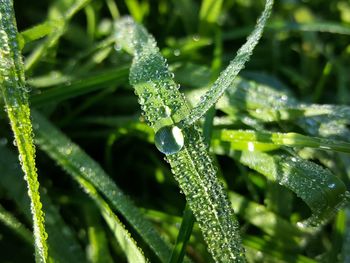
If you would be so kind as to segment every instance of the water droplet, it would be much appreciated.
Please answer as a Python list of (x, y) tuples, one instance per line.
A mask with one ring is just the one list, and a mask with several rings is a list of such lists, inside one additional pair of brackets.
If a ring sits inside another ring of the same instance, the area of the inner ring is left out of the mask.
[(248, 142), (248, 150), (252, 152), (255, 150), (255, 147), (253, 142)]
[(155, 144), (158, 150), (163, 153), (168, 155), (169, 154), (173, 154), (179, 152), (182, 148), (184, 144), (184, 138), (181, 129), (180, 129), (176, 126), (165, 126), (158, 130), (155, 135)]
[(167, 106), (161, 106), (158, 111), (160, 116), (163, 118), (168, 117), (171, 115), (171, 109)]
[(173, 52), (174, 56), (179, 56), (181, 53), (182, 52), (178, 49), (175, 49)]
[(118, 43), (114, 45), (114, 49), (118, 52), (121, 51), (122, 47), (119, 43)]
[(327, 186), (332, 189), (335, 188), (336, 184), (334, 183), (332, 183)]
[(6, 145), (8, 141), (7, 142), (7, 138), (1, 138), (0, 140), (0, 144), (1, 146), (5, 146)]
[(200, 40), (200, 36), (196, 34), (192, 36), (192, 39), (195, 41), (199, 41)]

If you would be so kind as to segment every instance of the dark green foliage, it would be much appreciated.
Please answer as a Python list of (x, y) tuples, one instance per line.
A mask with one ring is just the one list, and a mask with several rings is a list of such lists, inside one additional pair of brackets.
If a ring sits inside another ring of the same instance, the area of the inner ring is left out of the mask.
[[(224, 84), (213, 84), (222, 90), (210, 93), (198, 104), (199, 98), (208, 91), (220, 74), (228, 65), (253, 29), (266, 1), (172, 0), (93, 0), (15, 1), (13, 14), (10, 0), (0, 0), (0, 228), (0, 262), (24, 262), (52, 260), (56, 262), (181, 262), (224, 262), (231, 252), (244, 260), (239, 244), (243, 244), (247, 262), (348, 262), (350, 257), (350, 211), (348, 190), (350, 185), (350, 104), (349, 45), (350, 5), (348, 1), (277, 1), (263, 34), (244, 70), (231, 82), (236, 73), (233, 69)], [(127, 29), (125, 24), (115, 22), (128, 14), (139, 23), (137, 37), (125, 31), (122, 38), (118, 34)], [(165, 161), (155, 145), (171, 136), (171, 152), (162, 149), (167, 156)], [(172, 124), (179, 126), (184, 139), (173, 133)], [(227, 88), (213, 109), (212, 102)], [(154, 133), (168, 126), (167, 133)], [(36, 154), (33, 145), (32, 126), (36, 147)], [(199, 107), (192, 112), (190, 105)], [(191, 124), (206, 112), (203, 118)]]

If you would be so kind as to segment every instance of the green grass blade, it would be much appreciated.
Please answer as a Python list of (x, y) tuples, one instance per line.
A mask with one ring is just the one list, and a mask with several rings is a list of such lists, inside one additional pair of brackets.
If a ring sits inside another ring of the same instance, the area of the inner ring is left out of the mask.
[(81, 80), (72, 81), (68, 86), (64, 85), (51, 88), (37, 95), (33, 95), (31, 98), (31, 104), (34, 106), (42, 106), (49, 103), (56, 103), (85, 94), (111, 86), (120, 83), (124, 82), (127, 78), (128, 70), (125, 66), (117, 69), (107, 70)]
[(267, 122), (285, 120), (295, 120), (302, 117), (324, 117), (330, 120), (344, 121), (344, 122), (348, 123), (350, 118), (350, 107), (345, 105), (325, 105), (301, 103), (288, 93), (282, 90), (277, 90), (271, 86), (254, 81), (249, 81), (242, 78), (236, 78), (231, 88), (227, 90), (224, 97), (217, 103), (218, 108), (230, 114), (230, 108), (239, 108), (248, 111), (253, 117)]
[(301, 238), (306, 236), (308, 234), (304, 230), (297, 227), (281, 217), (270, 211), (264, 206), (255, 202), (249, 200), (245, 197), (241, 195), (234, 192), (230, 192), (229, 197), (233, 206), (234, 210), (248, 222), (257, 227), (269, 235), (274, 236), (286, 242), (286, 246), (292, 245), (294, 242), (294, 247), (297, 243), (295, 242), (300, 242)]
[(85, 209), (85, 217), (87, 222), (88, 228), (88, 237), (89, 241), (87, 254), (89, 262), (93, 263), (97, 263), (101, 262), (106, 263), (112, 263), (113, 261), (111, 254), (109, 249), (107, 236), (105, 230), (101, 221), (101, 217), (99, 211), (96, 207), (89, 204)]
[(201, 4), (199, 16), (200, 22), (200, 33), (204, 33), (208, 30), (208, 26), (218, 22), (218, 20), (221, 10), (223, 2), (222, 0), (203, 0)]
[(214, 83), (212, 87), (201, 97), (200, 101), (197, 106), (192, 109), (190, 114), (182, 121), (182, 125), (188, 126), (194, 123), (206, 113), (208, 109), (214, 105), (229, 87), (238, 74), (244, 67), (245, 63), (249, 60), (253, 50), (258, 43), (262, 35), (264, 27), (269, 16), (271, 12), (273, 4), (273, 0), (267, 0), (265, 6), (264, 10), (262, 14), (259, 18), (257, 22), (256, 26), (254, 30), (247, 39), (247, 42), (239, 49), (235, 58), (231, 61), (229, 66), (221, 73), (219, 77)]
[(187, 204), (184, 210), (184, 211), (180, 228), (171, 256), (168, 262), (171, 263), (179, 263), (183, 262), (183, 260), (185, 253), (185, 249), (188, 241), (191, 235), (192, 230), (194, 223), (194, 218), (193, 214), (188, 205)]
[(343, 244), (341, 256), (341, 259), (343, 263), (349, 262), (350, 258), (350, 249), (349, 245), (350, 239), (350, 210), (349, 205), (345, 210), (346, 220), (346, 224), (344, 233), (343, 238)]
[(144, 256), (142, 251), (137, 245), (135, 241), (128, 232), (118, 218), (113, 212), (110, 207), (105, 201), (98, 193), (94, 186), (81, 176), (75, 177), (79, 183), (87, 194), (92, 198), (100, 210), (102, 215), (113, 233), (118, 241), (127, 258), (129, 263), (143, 263), (148, 261)]
[(259, 83), (255, 81), (250, 81), (240, 78), (236, 78), (231, 88), (227, 90), (222, 98), (217, 104), (217, 108), (223, 111), (232, 117), (237, 118), (237, 111), (247, 113), (253, 118), (261, 122), (272, 122), (289, 121), (293, 122), (308, 133), (314, 136), (327, 137), (348, 141), (350, 136), (350, 132), (347, 126), (350, 119), (350, 107), (345, 105), (328, 105), (308, 104), (300, 102), (284, 90), (278, 90), (271, 85)]
[(145, 13), (144, 6), (141, 4), (140, 4), (138, 0), (126, 0), (125, 3), (128, 8), (129, 11), (132, 16), (136, 21), (141, 22), (143, 19)]
[(278, 149), (280, 146), (301, 147), (309, 147), (318, 149), (323, 150), (329, 150), (350, 153), (350, 143), (329, 139), (320, 138), (307, 136), (301, 134), (295, 133), (280, 133), (262, 132), (247, 130), (249, 131), (237, 130), (218, 129), (214, 131), (212, 138), (214, 140), (219, 140), (225, 142), (231, 142), (232, 149), (241, 150), (263, 150), (261, 151)]
[[(43, 192), (41, 192), (41, 198), (46, 217), (51, 220), (46, 220), (45, 225), (48, 235), (49, 255), (50, 259), (60, 262), (71, 262), (82, 263), (86, 261), (83, 251), (71, 228), (64, 222), (58, 210), (47, 195)], [(27, 190), (26, 183), (20, 178), (21, 172), (21, 168), (18, 162), (17, 156), (11, 151), (4, 146), (0, 146), (0, 189), (8, 199), (13, 200), (18, 208), (24, 215), (27, 221), (30, 222), (31, 220), (30, 201), (27, 195)]]
[(64, 10), (60, 10), (62, 6), (64, 6), (67, 4), (62, 4), (63, 1), (57, 0), (56, 4), (61, 7), (55, 7), (51, 9), (51, 17), (47, 23), (52, 23), (56, 25), (55, 29), (47, 36), (43, 42), (38, 45), (34, 51), (26, 58), (25, 63), (25, 70), (28, 71), (34, 67), (39, 61), (47, 52), (51, 48), (56, 45), (60, 38), (65, 32), (68, 24), (71, 18), (91, 0), (84, 0), (72, 1), (68, 7)]
[(20, 221), (18, 221), (16, 217), (6, 210), (4, 209), (2, 205), (0, 205), (0, 220), (3, 224), (7, 226), (17, 234), (25, 241), (31, 245), (32, 245), (33, 241), (32, 234)]
[[(263, 253), (263, 255), (268, 256), (263, 258), (263, 262), (269, 262), (268, 257), (272, 257), (274, 259), (278, 259), (281, 260), (276, 262), (282, 262), (305, 263), (313, 263), (320, 262), (307, 257), (306, 257), (302, 255), (293, 253), (293, 254), (275, 249), (275, 244), (274, 244), (263, 239), (258, 237), (249, 235), (245, 236), (243, 241), (245, 246), (249, 247), (250, 248)], [(275, 260), (271, 261), (275, 263)]]
[(15, 138), (21, 160), (22, 169), (24, 173), (28, 188), (28, 192), (31, 202), (31, 209), (33, 217), (36, 258), (36, 262), (46, 262), (48, 257), (48, 250), (46, 242), (47, 236), (44, 224), (44, 215), (42, 209), (42, 204), (40, 200), (39, 187), (35, 163), (35, 150), (33, 140), (32, 125), (30, 119), (30, 111), (28, 101), (28, 95), (25, 86), (24, 72), (22, 59), (17, 38), (17, 32), (12, 1), (8, 0), (1, 0), (0, 3), (0, 51), (0, 80), (1, 88), (7, 112)]
[(33, 112), (33, 121), (39, 127), (36, 130), (36, 141), (40, 148), (44, 151), (62, 167), (69, 174), (76, 180), (81, 177), (88, 181), (91, 184), (100, 192), (101, 192), (111, 205), (113, 209), (118, 210), (140, 235), (160, 259), (162, 262), (166, 262), (170, 255), (170, 250), (167, 244), (161, 238), (154, 228), (144, 217), (138, 209), (123, 193), (95, 161), (94, 161), (84, 152), (51, 124), (37, 112)]
[(25, 31), (20, 32), (19, 37), (20, 47), (21, 49), (27, 44), (31, 42), (39, 39), (49, 34), (54, 30), (55, 30), (54, 25), (54, 24), (47, 21), (42, 23), (25, 30)]
[(270, 180), (274, 181), (288, 188), (297, 194), (310, 208), (312, 212), (312, 216), (300, 224), (306, 226), (313, 226), (325, 223), (345, 204), (348, 203), (349, 195), (343, 182), (335, 176), (329, 171), (312, 162), (304, 160), (298, 157), (292, 157), (285, 154), (279, 154), (271, 155), (266, 153), (245, 151), (239, 152), (235, 152), (230, 149), (229, 145), (223, 143), (220, 145), (216, 144), (214, 147), (215, 152), (220, 153), (224, 153), (230, 156), (251, 168), (266, 176)]
[[(195, 126), (190, 126), (178, 131), (176, 135), (169, 135), (170, 147), (163, 149), (173, 173), (187, 199), (188, 203), (200, 226), (210, 252), (217, 262), (245, 262), (244, 252), (241, 243), (238, 224), (223, 188), (216, 176), (216, 172), (208, 153), (199, 128)], [(165, 59), (159, 54), (155, 41), (142, 26), (138, 25), (129, 17), (116, 22), (117, 43), (135, 56), (130, 71), (130, 81), (139, 97), (139, 101), (145, 117), (149, 124), (156, 132), (163, 131), (166, 135), (171, 127), (189, 114), (189, 109), (184, 97), (178, 90), (172, 75), (168, 70)], [(177, 139), (181, 140), (184, 135), (184, 145), (177, 144)], [(162, 137), (162, 133), (157, 133)]]
[(273, 23), (270, 25), (268, 25), (267, 29), (269, 29), (281, 31), (296, 31), (317, 32), (321, 32), (339, 34), (350, 35), (350, 29), (346, 26), (339, 23), (337, 23), (330, 21), (319, 21), (321, 22), (303, 23)]

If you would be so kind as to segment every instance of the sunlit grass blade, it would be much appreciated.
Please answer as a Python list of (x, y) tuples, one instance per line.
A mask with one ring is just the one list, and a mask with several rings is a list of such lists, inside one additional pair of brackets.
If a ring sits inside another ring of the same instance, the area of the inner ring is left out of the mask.
[(11, 0), (0, 0), (0, 83), (3, 97), (6, 109), (14, 135), (15, 141), (17, 145), (23, 172), (24, 172), (28, 188), (28, 192), (31, 202), (31, 208), (33, 219), (36, 261), (39, 262), (46, 262), (48, 258), (48, 250), (46, 242), (47, 236), (44, 224), (44, 216), (40, 199), (38, 177), (35, 162), (35, 150), (33, 142), (33, 137), (32, 126), (30, 118), (30, 111), (28, 101), (28, 96), (26, 88), (22, 58), (17, 39), (17, 29), (14, 15), (13, 4)]
[(229, 87), (240, 71), (244, 68), (245, 64), (249, 59), (255, 47), (258, 43), (262, 35), (265, 24), (270, 15), (272, 8), (273, 4), (273, 0), (267, 0), (265, 6), (264, 10), (262, 14), (259, 18), (257, 22), (256, 26), (254, 30), (249, 36), (246, 43), (239, 49), (235, 58), (231, 61), (229, 66), (222, 72), (219, 77), (214, 83), (212, 87), (201, 97), (200, 101), (197, 106), (192, 109), (190, 114), (183, 120), (181, 125), (188, 126), (194, 123), (206, 113), (208, 109), (214, 105)]
[(308, 226), (313, 226), (325, 223), (343, 206), (349, 201), (349, 195), (343, 182), (328, 170), (312, 162), (304, 160), (298, 157), (294, 156), (293, 157), (283, 153), (275, 154), (271, 155), (263, 152), (251, 151), (234, 152), (227, 143), (213, 144), (213, 148), (216, 153), (227, 154), (248, 167), (255, 170), (264, 175), (270, 180), (274, 181), (290, 189), (300, 197), (310, 208), (312, 212), (311, 217), (304, 221), (301, 225)]
[(164, 242), (151, 223), (146, 220), (140, 211), (108, 176), (97, 163), (93, 160), (82, 150), (38, 113), (34, 111), (33, 116), (33, 122), (37, 125), (36, 134), (36, 142), (43, 151), (44, 151), (54, 160), (70, 175), (77, 181), (81, 177), (94, 186), (108, 201), (111, 206), (122, 214), (125, 218), (140, 235), (162, 262), (166, 262), (170, 256), (170, 247)]
[(200, 32), (202, 33), (208, 30), (208, 25), (210, 25), (218, 22), (219, 15), (220, 15), (223, 2), (222, 0), (203, 0), (201, 4), (199, 16), (200, 22)]
[(146, 2), (142, 2), (141, 4), (139, 0), (126, 0), (125, 3), (130, 13), (136, 21), (141, 22), (146, 12), (148, 3)]
[[(62, 262), (69, 262), (70, 260), (79, 263), (87, 262), (86, 261), (83, 251), (71, 228), (64, 222), (58, 210), (47, 195), (41, 191), (41, 198), (46, 217), (51, 220), (46, 220), (45, 225), (48, 235), (49, 255), (50, 259)], [(0, 187), (1, 191), (9, 200), (13, 200), (21, 213), (24, 215), (27, 222), (31, 222), (31, 215), (29, 198), (27, 195), (27, 188), (25, 183), (20, 176), (21, 174), (21, 168), (18, 162), (17, 156), (5, 146), (0, 146)]]
[(118, 218), (113, 212), (109, 206), (106, 202), (98, 193), (94, 186), (81, 176), (77, 176), (76, 178), (79, 183), (82, 187), (89, 195), (94, 201), (99, 208), (102, 215), (113, 233), (118, 241), (118, 242), (130, 263), (143, 263), (148, 261), (144, 256), (142, 251), (137, 245), (135, 241), (128, 232)]
[(6, 210), (4, 209), (2, 205), (0, 205), (0, 221), (5, 225), (8, 227), (24, 240), (26, 242), (32, 245), (33, 241), (32, 234), (16, 217)]
[(280, 133), (264, 132), (248, 130), (247, 131), (241, 130), (215, 129), (212, 138), (214, 140), (219, 140), (225, 142), (230, 142), (232, 149), (241, 150), (250, 150), (265, 151), (277, 149), (281, 146), (300, 147), (309, 147), (324, 150), (329, 150), (350, 153), (350, 143), (329, 139), (320, 138), (308, 136), (296, 133)]

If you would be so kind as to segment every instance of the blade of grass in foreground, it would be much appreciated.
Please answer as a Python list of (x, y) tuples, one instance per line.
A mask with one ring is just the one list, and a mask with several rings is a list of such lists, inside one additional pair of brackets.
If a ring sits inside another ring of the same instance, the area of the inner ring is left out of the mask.
[(229, 66), (221, 73), (219, 77), (214, 83), (212, 87), (201, 97), (200, 101), (191, 111), (191, 112), (185, 119), (181, 121), (183, 126), (188, 126), (194, 123), (204, 115), (219, 99), (223, 95), (225, 91), (229, 87), (240, 71), (244, 68), (245, 64), (249, 59), (251, 55), (253, 50), (258, 43), (262, 35), (265, 24), (270, 15), (272, 8), (273, 4), (273, 0), (266, 0), (265, 8), (262, 14), (259, 18), (257, 22), (256, 26), (254, 30), (249, 36), (246, 43), (239, 49), (235, 58), (231, 61)]
[[(42, 190), (41, 194), (41, 198), (46, 217), (50, 219), (45, 221), (45, 225), (48, 236), (47, 242), (50, 249), (49, 257), (56, 262), (68, 262), (81, 263), (86, 262), (83, 250), (79, 244), (74, 232), (72, 230), (63, 220), (58, 210), (47, 195)], [(24, 215), (27, 222), (31, 222), (30, 202), (26, 192), (27, 189), (25, 181), (20, 178), (21, 168), (18, 163), (18, 159), (15, 154), (4, 145), (0, 146), (0, 191), (8, 200), (13, 200), (16, 205), (16, 208)]]
[(166, 262), (170, 256), (170, 249), (166, 243), (161, 238), (153, 226), (143, 215), (133, 203), (129, 200), (112, 180), (108, 176), (97, 163), (93, 160), (84, 152), (51, 124), (42, 116), (33, 110), (33, 119), (36, 135), (36, 142), (43, 151), (45, 152), (54, 160), (69, 174), (77, 181), (83, 178), (104, 195), (113, 208), (120, 212), (150, 247), (162, 262)]
[(39, 187), (35, 163), (35, 150), (33, 140), (32, 125), (30, 119), (30, 111), (28, 101), (28, 95), (25, 86), (25, 81), (23, 63), (17, 39), (17, 31), (14, 14), (13, 5), (12, 0), (0, 0), (0, 82), (4, 101), (19, 152), (20, 160), (25, 176), (28, 188), (28, 192), (31, 202), (31, 208), (33, 220), (36, 262), (46, 262), (48, 258), (48, 250), (46, 242), (47, 236), (44, 224), (44, 215), (42, 209), (42, 204), (40, 200)]
[(165, 60), (160, 54), (155, 41), (141, 25), (137, 24), (130, 18), (124, 18), (116, 23), (116, 36), (117, 44), (131, 53), (134, 57), (130, 71), (130, 81), (139, 97), (139, 101), (145, 117), (151, 127), (156, 131), (155, 142), (159, 150), (165, 154), (174, 175), (186, 197), (188, 203), (200, 226), (209, 250), (216, 262), (245, 262), (244, 250), (241, 245), (239, 226), (222, 185), (218, 181), (215, 170), (200, 131), (196, 125), (192, 125), (180, 130), (175, 124), (189, 114), (189, 108), (183, 94), (180, 93), (172, 75), (169, 71)]

